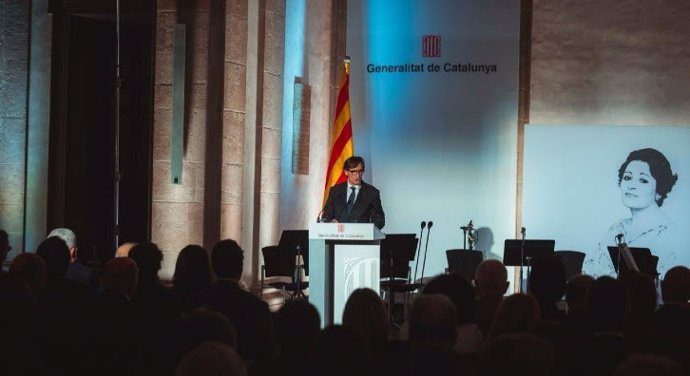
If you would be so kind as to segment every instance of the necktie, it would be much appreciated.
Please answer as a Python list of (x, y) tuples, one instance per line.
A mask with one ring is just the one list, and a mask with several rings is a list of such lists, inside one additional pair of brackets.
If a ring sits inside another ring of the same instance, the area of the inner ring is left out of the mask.
[(348, 198), (348, 200), (346, 206), (348, 217), (349, 217), (353, 208), (356, 194), (356, 187), (351, 187), (351, 192)]

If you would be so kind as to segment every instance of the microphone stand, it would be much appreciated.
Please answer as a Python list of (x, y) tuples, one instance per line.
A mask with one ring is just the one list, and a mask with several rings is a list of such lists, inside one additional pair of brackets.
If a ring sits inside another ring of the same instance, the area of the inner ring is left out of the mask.
[(301, 249), (300, 245), (296, 245), (295, 268), (295, 276), (296, 290), (292, 297), (293, 299), (300, 298), (307, 298), (302, 291), (301, 280), (302, 282), (302, 268), (301, 270), (302, 265), (300, 264), (301, 258)]
[[(520, 281), (520, 292), (522, 292), (523, 280), (523, 267), (525, 264), (525, 239), (526, 231), (525, 227), (522, 227), (521, 230), (521, 254), (520, 271), (519, 275)], [(528, 278), (529, 276), (529, 269), (528, 271)]]
[(418, 248), (416, 254), (415, 270), (414, 275), (412, 282), (416, 284), (416, 280), (418, 265), (421, 247), (421, 245), (423, 238), (424, 229), (427, 225), (426, 221), (422, 221), (421, 224), (420, 239), (419, 237)]
[(615, 238), (617, 242), (618, 251), (617, 256), (617, 266), (616, 270), (617, 274), (617, 279), (620, 280), (621, 278), (621, 262), (622, 244), (621, 239), (622, 241), (623, 234), (617, 234)]
[(428, 249), (428, 244), (429, 240), (430, 230), (433, 225), (433, 221), (429, 221), (428, 223), (427, 236), (425, 248), (425, 251), (423, 265), (421, 275), (421, 284), (423, 285), (424, 272), (427, 255)]
[[(339, 198), (334, 198), (332, 201), (329, 196), (329, 198), (325, 204), (320, 211), (317, 216), (317, 223), (323, 223), (326, 221), (323, 219), (323, 215), (327, 209), (333, 205), (333, 203)], [(330, 218), (333, 219), (335, 218)]]
[(387, 249), (389, 261), (389, 275), (388, 298), (388, 302), (389, 318), (391, 325), (395, 325), (393, 318), (394, 302), (394, 293), (393, 289), (394, 279), (394, 275), (393, 273), (394, 269), (393, 252), (391, 247)]
[[(469, 225), (464, 226), (460, 226), (463, 231), (463, 250), (473, 250), (474, 244), (474, 242), (472, 238), (471, 238), (473, 230), (473, 224), (471, 219), (468, 224)], [(467, 241), (468, 237), (470, 237), (469, 248), (467, 248)]]
[(116, 0), (116, 40), (115, 73), (115, 120), (114, 161), (113, 202), (113, 228), (112, 226), (113, 235), (114, 249), (117, 249), (119, 245), (120, 229), (119, 221), (120, 187), (121, 174), (120, 167), (120, 90), (121, 86), (120, 65), (120, 0)]

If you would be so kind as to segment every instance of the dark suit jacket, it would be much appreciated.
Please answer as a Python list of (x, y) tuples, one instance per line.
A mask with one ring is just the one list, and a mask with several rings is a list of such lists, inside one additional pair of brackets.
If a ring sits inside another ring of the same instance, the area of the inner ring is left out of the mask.
[(382, 229), (385, 224), (385, 216), (381, 203), (379, 190), (369, 184), (362, 182), (351, 213), (348, 217), (346, 208), (347, 198), (347, 182), (333, 186), (330, 190), (328, 198), (322, 217), (324, 221), (329, 222), (335, 219), (342, 223), (373, 223), (377, 228)]
[(267, 303), (242, 289), (237, 282), (221, 279), (210, 289), (206, 306), (223, 314), (230, 319), (236, 331), (238, 340), (238, 352), (245, 361), (267, 361), (272, 358), (275, 344), (273, 327), (270, 313)]

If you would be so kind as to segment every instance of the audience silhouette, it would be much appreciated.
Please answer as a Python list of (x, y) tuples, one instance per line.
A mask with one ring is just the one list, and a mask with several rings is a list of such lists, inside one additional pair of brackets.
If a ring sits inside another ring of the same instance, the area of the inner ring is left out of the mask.
[(659, 282), (644, 274), (630, 273), (618, 278), (577, 275), (566, 281), (563, 267), (557, 258), (535, 258), (529, 276), (529, 293), (504, 296), (509, 286), (507, 269), (499, 260), (486, 260), (475, 270), (474, 286), (461, 275), (437, 275), (413, 296), (406, 322), (400, 327), (389, 321), (388, 308), (376, 291), (356, 288), (348, 297), (340, 324), (322, 328), (318, 311), (306, 300), (289, 300), (273, 314), (267, 304), (241, 285), (245, 253), (235, 240), (221, 240), (209, 251), (198, 245), (188, 245), (178, 254), (171, 286), (158, 277), (165, 254), (153, 243), (133, 244), (99, 268), (95, 287), (70, 278), (70, 246), (59, 236), (49, 236), (34, 252), (14, 256), (7, 272), (0, 272), (0, 340), (3, 374), (101, 375), (352, 375), (356, 376), (381, 375), (545, 375), (566, 376), (595, 375), (690, 375), (690, 269), (682, 265), (670, 268)]

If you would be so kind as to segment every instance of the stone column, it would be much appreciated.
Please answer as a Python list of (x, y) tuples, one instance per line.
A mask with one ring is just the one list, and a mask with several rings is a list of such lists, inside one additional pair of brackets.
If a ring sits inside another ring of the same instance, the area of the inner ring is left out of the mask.
[(10, 243), (13, 249), (9, 257), (11, 258), (24, 250), (24, 232), (26, 153), (28, 82), (29, 74), (28, 69), (30, 30), (30, 2), (18, 0), (0, 0), (0, 227), (8, 232)]
[(221, 238), (225, 239), (229, 238), (234, 239), (243, 244), (242, 239), (243, 181), (245, 138), (246, 106), (247, 56), (248, 12), (248, 0), (229, 0), (226, 4), (225, 55), (225, 88), (223, 118), (223, 141), (221, 191)]
[(264, 97), (261, 127), (262, 138), (261, 149), (260, 236), (259, 243), (260, 247), (277, 244), (280, 236), (279, 220), (280, 216), (280, 195), (282, 116), (283, 100), (283, 76), (285, 33), (285, 0), (280, 0), (267, 1), (265, 15), (265, 32), (263, 82)]
[(178, 9), (173, 1), (158, 0), (155, 49), (156, 53), (155, 80), (153, 170), (152, 205), (152, 241), (158, 244), (164, 254), (163, 267), (160, 278), (170, 279), (173, 273), (177, 255), (182, 248), (188, 244), (203, 244), (204, 173), (206, 110), (208, 43), (208, 2), (201, 0), (194, 1), (189, 4), (187, 18), (187, 46), (186, 63), (187, 69), (185, 102), (184, 149), (182, 184), (172, 184), (170, 176), (170, 149), (172, 101), (173, 39), (174, 24), (178, 21)]
[(285, 0), (259, 1), (249, 2), (248, 11), (246, 94), (246, 110), (243, 160), (244, 164), (242, 204), (242, 245), (245, 252), (245, 271), (243, 280), (247, 285), (256, 283), (259, 278), (259, 264), (261, 247), (277, 243), (279, 234), (278, 221), (280, 193), (280, 163), (283, 53), (285, 22)]
[(26, 190), (25, 245), (25, 251), (33, 252), (44, 238), (47, 233), (48, 167), (49, 153), (50, 119), (50, 107), (52, 28), (52, 15), (48, 13), (48, 0), (34, 0), (30, 3), (32, 8), (31, 23), (31, 47), (29, 69), (28, 128), (27, 137)]

